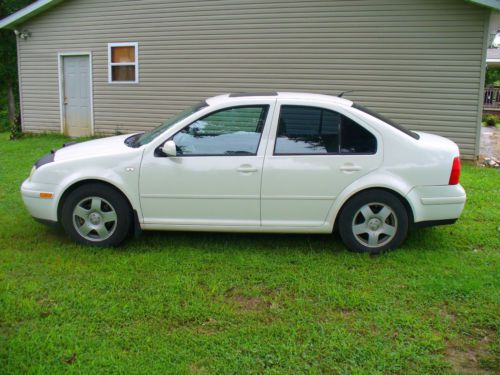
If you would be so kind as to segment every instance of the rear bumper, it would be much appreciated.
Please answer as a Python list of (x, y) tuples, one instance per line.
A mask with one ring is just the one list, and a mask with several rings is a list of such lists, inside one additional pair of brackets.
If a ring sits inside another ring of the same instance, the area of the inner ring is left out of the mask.
[(415, 226), (423, 226), (445, 224), (449, 224), (453, 221), (459, 218), (464, 208), (466, 200), (466, 193), (460, 184), (456, 185), (434, 186), (422, 186), (414, 188), (405, 196), (412, 207)]

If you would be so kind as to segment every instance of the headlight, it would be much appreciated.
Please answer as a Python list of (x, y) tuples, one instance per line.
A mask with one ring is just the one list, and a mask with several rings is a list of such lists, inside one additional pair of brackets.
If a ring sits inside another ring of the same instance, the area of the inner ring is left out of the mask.
[(31, 181), (32, 177), (36, 170), (37, 169), (36, 166), (33, 166), (30, 173), (29, 177), (29, 181)]

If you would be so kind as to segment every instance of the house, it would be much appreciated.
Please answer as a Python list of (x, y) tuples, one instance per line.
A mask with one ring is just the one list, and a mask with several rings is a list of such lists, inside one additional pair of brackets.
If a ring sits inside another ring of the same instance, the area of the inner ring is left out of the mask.
[(347, 95), (412, 129), (433, 132), (450, 138), (459, 144), (463, 157), (471, 159), (478, 155), (489, 19), (492, 9), (500, 9), (499, 0), (270, 0), (257, 2), (252, 0), (40, 0), (1, 21), (0, 28), (11, 28), (17, 35), (20, 90), (23, 130), (33, 132), (55, 131), (74, 136), (142, 131), (153, 127), (190, 104), (202, 98), (226, 92), (277, 91), (300, 91), (335, 94), (345, 90), (357, 90)]

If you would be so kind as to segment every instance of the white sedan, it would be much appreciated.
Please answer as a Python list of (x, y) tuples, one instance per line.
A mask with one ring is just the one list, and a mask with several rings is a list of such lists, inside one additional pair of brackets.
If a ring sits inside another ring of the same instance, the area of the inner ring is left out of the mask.
[(400, 246), (411, 227), (454, 223), (464, 208), (466, 195), (459, 183), (460, 167), (459, 150), (456, 144), (446, 138), (421, 132), (410, 131), (366, 108), (343, 98), (323, 95), (281, 92), (257, 94), (225, 94), (208, 99), (189, 108), (153, 130), (143, 133), (110, 137), (76, 144), (68, 144), (38, 160), (21, 188), (23, 199), (32, 216), (42, 222), (62, 224), (67, 234), (77, 242), (101, 246), (118, 245), (131, 233), (143, 230), (171, 230), (306, 233), (329, 233), (337, 229), (347, 248), (356, 251), (375, 253)]

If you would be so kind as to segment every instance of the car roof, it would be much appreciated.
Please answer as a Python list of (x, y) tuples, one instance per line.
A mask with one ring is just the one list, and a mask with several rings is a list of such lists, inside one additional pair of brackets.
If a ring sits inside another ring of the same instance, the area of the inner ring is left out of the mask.
[(253, 99), (257, 100), (262, 99), (296, 99), (310, 101), (333, 103), (351, 107), (353, 102), (347, 99), (329, 95), (309, 93), (293, 92), (262, 92), (260, 93), (229, 93), (216, 96), (206, 99), (207, 105), (228, 104), (232, 102), (237, 103), (247, 99)]

